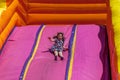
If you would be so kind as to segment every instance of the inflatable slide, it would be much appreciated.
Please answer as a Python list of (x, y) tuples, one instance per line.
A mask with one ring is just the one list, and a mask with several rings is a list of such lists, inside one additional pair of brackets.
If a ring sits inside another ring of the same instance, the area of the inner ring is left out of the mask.
[[(2, 72), (0, 75), (2, 80), (8, 80), (6, 79), (15, 80), (19, 80), (17, 79), (24, 80), (34, 80), (32, 79), (39, 80), (71, 80), (81, 80), (85, 79), (92, 80), (99, 80), (101, 79), (106, 80), (104, 79), (110, 80), (110, 71), (109, 56), (106, 31), (104, 27), (101, 27), (97, 25), (39, 25), (35, 25), (33, 26), (15, 27), (12, 33), (9, 37), (6, 44), (3, 49), (0, 58), (1, 67), (0, 70)], [(63, 53), (65, 60), (61, 61), (62, 60), (54, 61), (54, 56), (49, 52), (43, 52), (47, 50), (51, 47), (52, 44), (48, 39), (49, 36), (53, 36), (58, 32), (63, 32), (65, 35), (66, 40), (65, 41), (65, 46), (69, 46), (69, 50)]]
[[(83, 1), (77, 0), (74, 1), (72, 0), (23, 0), (3, 0), (2, 3), (6, 4), (3, 11), (1, 8), (0, 23), (0, 80), (120, 80), (119, 71), (119, 48), (117, 40), (116, 35), (117, 34), (116, 29), (112, 23), (112, 14), (111, 9), (112, 1), (104, 0), (81, 0)], [(53, 37), (59, 32), (64, 33), (65, 39), (64, 46), (69, 49), (63, 52), (64, 60), (60, 60), (60, 58), (56, 61), (54, 60), (54, 56), (49, 50), (53, 44), (53, 43), (49, 41), (48, 37)]]

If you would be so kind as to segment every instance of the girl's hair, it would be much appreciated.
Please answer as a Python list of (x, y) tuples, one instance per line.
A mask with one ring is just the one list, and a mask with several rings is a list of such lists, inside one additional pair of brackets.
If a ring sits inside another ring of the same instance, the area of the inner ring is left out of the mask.
[(56, 37), (58, 40), (58, 35), (60, 34), (62, 34), (63, 37), (62, 40), (64, 44), (65, 37), (64, 39), (64, 34), (62, 32), (58, 32), (57, 35), (57, 36), (52, 37), (55, 39)]

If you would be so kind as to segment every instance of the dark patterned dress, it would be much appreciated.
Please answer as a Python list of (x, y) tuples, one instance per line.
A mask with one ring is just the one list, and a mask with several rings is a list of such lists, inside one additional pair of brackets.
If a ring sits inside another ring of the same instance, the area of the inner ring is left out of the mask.
[(58, 40), (56, 37), (55, 39), (55, 43), (52, 47), (51, 50), (52, 52), (56, 51), (61, 52), (63, 51), (63, 42), (64, 44), (63, 40)]

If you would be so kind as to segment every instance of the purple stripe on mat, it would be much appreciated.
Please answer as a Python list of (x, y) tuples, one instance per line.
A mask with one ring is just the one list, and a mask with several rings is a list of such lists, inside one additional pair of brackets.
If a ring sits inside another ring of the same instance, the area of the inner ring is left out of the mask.
[(25, 60), (23, 68), (21, 71), (21, 73), (19, 79), (19, 80), (23, 80), (24, 73), (28, 63), (32, 56), (36, 45), (37, 43), (37, 41), (39, 34), (40, 33), (42, 28), (43, 28), (43, 23), (39, 28), (36, 34), (36, 35), (32, 48), (30, 53), (26, 60)]
[(103, 73), (101, 79), (102, 80), (111, 80), (111, 76), (110, 67), (110, 60), (109, 56), (110, 58), (109, 54), (109, 50), (108, 47), (109, 49), (108, 45), (107, 32), (105, 26), (100, 26), (100, 30), (99, 35), (98, 34), (100, 41), (101, 39), (102, 48), (100, 54), (100, 58), (102, 62), (103, 66)]
[(19, 76), (20, 74), (25, 61), (28, 56), (30, 52), (35, 39), (36, 33), (39, 27), (38, 28), (39, 24), (38, 26), (30, 26), (16, 27), (13, 32), (8, 39), (8, 40), (2, 51), (1, 55), (0, 56), (0, 80), (19, 80)]
[(71, 59), (72, 55), (72, 50), (74, 39), (76, 28), (76, 24), (75, 24), (72, 29), (71, 37), (70, 38), (68, 47), (69, 47), (68, 55), (68, 59), (67, 62), (66, 67), (65, 80), (68, 80), (68, 76), (70, 64)]

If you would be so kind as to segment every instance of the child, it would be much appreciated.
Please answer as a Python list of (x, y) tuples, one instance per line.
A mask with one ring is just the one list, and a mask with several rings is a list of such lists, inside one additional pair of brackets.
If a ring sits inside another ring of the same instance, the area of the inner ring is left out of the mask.
[(55, 56), (55, 61), (57, 61), (58, 54), (60, 57), (62, 61), (64, 58), (62, 52), (63, 52), (64, 38), (64, 34), (60, 32), (56, 34), (58, 35), (53, 37), (54, 38), (49, 37), (48, 39), (53, 42), (55, 42), (51, 49), (52, 53), (53, 52)]

